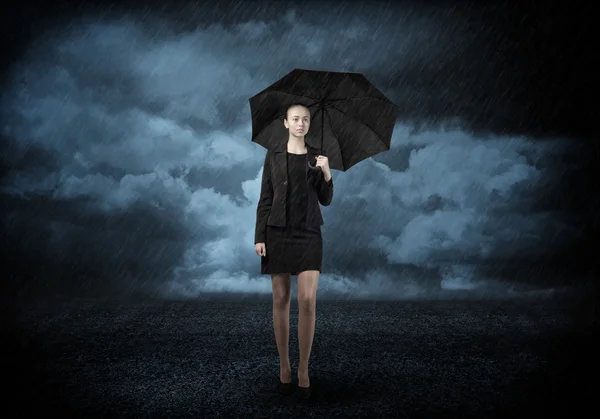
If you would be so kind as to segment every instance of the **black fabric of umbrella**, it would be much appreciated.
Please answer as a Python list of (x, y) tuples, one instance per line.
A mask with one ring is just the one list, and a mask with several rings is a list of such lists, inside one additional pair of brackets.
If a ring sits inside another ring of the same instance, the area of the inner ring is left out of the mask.
[(311, 113), (311, 123), (309, 131), (305, 137), (305, 143), (320, 150), (320, 154), (328, 157), (330, 169), (344, 171), (363, 160), (390, 149), (391, 138), (398, 112), (397, 107), (388, 99), (360, 73), (319, 71), (302, 69), (295, 69), (264, 90), (249, 99), (252, 118), (252, 140), (270, 150), (281, 147), (281, 142), (287, 142), (288, 134), (283, 122), (285, 110), (293, 103), (299, 103), (307, 106)]

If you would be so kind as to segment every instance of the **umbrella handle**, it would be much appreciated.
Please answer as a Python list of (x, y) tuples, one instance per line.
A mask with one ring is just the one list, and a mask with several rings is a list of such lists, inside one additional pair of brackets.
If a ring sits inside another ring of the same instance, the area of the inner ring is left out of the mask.
[(310, 160), (308, 163), (309, 168), (313, 170), (321, 170), (321, 167), (316, 166), (316, 163), (315, 165), (311, 165)]

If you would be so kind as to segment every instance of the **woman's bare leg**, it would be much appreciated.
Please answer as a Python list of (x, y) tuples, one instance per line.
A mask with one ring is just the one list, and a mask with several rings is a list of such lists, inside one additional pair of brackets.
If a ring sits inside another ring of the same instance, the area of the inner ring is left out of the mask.
[(289, 356), (289, 338), (290, 320), (289, 322), (290, 308), (291, 289), (290, 280), (290, 274), (272, 274), (272, 281), (273, 305), (273, 321), (276, 343), (280, 359), (280, 381), (283, 383), (291, 382), (291, 368)]
[(298, 370), (298, 385), (302, 387), (309, 387), (310, 383), (308, 370), (308, 366), (314, 335), (316, 319), (316, 297), (319, 274), (319, 270), (308, 271), (300, 272), (298, 276), (298, 301), (299, 309), (298, 330), (299, 348), (300, 356)]

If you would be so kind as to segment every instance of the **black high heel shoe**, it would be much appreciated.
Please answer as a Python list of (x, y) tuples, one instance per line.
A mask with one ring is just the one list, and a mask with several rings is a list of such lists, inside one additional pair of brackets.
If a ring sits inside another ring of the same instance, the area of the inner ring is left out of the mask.
[(311, 394), (311, 388), (310, 384), (308, 387), (302, 387), (298, 385), (298, 397), (302, 399), (306, 399), (310, 398)]
[(292, 394), (293, 390), (293, 384), (292, 382), (286, 383), (282, 383), (280, 380), (278, 387), (278, 391), (279, 393), (284, 395), (288, 395)]

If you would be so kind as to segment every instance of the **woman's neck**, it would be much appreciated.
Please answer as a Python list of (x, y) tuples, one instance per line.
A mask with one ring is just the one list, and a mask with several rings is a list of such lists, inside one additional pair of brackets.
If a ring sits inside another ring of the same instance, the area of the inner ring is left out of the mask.
[(307, 151), (307, 148), (303, 138), (301, 139), (294, 137), (290, 137), (288, 140), (287, 146), (287, 150), (288, 152), (297, 153), (303, 153)]

